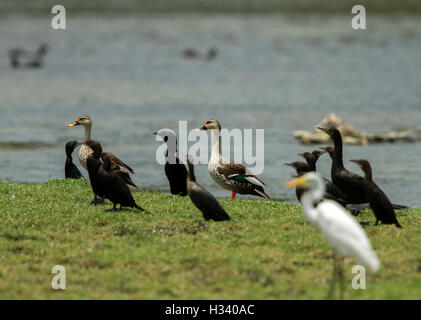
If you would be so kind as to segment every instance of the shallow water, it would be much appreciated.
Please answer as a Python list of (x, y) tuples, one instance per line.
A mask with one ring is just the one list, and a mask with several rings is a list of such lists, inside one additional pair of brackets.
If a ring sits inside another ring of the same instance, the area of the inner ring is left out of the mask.
[[(418, 126), (421, 119), (421, 20), (419, 16), (369, 16), (367, 31), (353, 31), (350, 27), (350, 16), (294, 15), (173, 15), (106, 16), (80, 15), (68, 17), (68, 28), (64, 31), (52, 31), (48, 18), (19, 16), (1, 17), (0, 23), (0, 179), (23, 182), (40, 182), (63, 176), (65, 141), (83, 138), (82, 127), (66, 128), (67, 124), (86, 113), (94, 120), (93, 138), (100, 140), (106, 149), (118, 155), (136, 170), (135, 182), (143, 188), (167, 190), (168, 186), (161, 166), (155, 162), (155, 152), (159, 144), (151, 133), (161, 128), (178, 128), (178, 120), (187, 120), (189, 129), (196, 128), (209, 118), (218, 118), (226, 128), (265, 128), (265, 170), (261, 177), (268, 184), (267, 193), (275, 198), (295, 201), (295, 193), (282, 187), (293, 172), (281, 163), (298, 159), (294, 154), (314, 148), (298, 144), (291, 135), (294, 129), (311, 130), (323, 117), (332, 112), (359, 128), (371, 132), (382, 132)], [(367, 146), (345, 146), (344, 159), (367, 158), (373, 164), (375, 179), (394, 202), (420, 206), (421, 174), (421, 143), (401, 143)], [(7, 58), (7, 49), (16, 46), (32, 48), (45, 41), (52, 47), (41, 70), (10, 70)], [(221, 54), (214, 61), (190, 60), (180, 57), (184, 48), (193, 47), (205, 52), (211, 46), (217, 46)], [(196, 168), (198, 181), (218, 197), (230, 195), (211, 180), (204, 164)], [(324, 156), (318, 165), (324, 175), (329, 176), (330, 161)], [(357, 172), (358, 168), (349, 162), (346, 167)]]

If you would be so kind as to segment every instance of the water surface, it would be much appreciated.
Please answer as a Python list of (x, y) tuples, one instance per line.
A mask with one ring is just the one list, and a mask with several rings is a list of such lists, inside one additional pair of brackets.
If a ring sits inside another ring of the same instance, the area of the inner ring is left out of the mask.
[[(168, 15), (86, 15), (68, 16), (68, 30), (52, 31), (49, 19), (16, 15), (0, 19), (0, 179), (22, 182), (41, 182), (63, 176), (65, 141), (83, 138), (82, 127), (66, 128), (67, 124), (81, 115), (90, 115), (94, 121), (93, 138), (100, 140), (104, 147), (123, 159), (136, 170), (135, 182), (141, 187), (157, 190), (169, 190), (162, 167), (155, 162), (155, 151), (159, 144), (151, 133), (161, 128), (178, 129), (178, 120), (188, 120), (189, 130), (198, 127), (208, 118), (218, 118), (226, 128), (265, 128), (265, 170), (261, 177), (268, 184), (267, 193), (276, 198), (295, 202), (295, 193), (282, 187), (293, 171), (281, 163), (297, 159), (296, 153), (313, 149), (295, 142), (291, 132), (297, 129), (311, 130), (326, 115), (333, 112), (364, 131), (381, 133), (417, 126), (421, 121), (421, 20), (419, 16), (397, 15), (369, 16), (367, 31), (354, 31), (350, 29), (350, 15), (218, 15), (174, 14)], [(395, 202), (419, 206), (421, 185), (421, 143), (400, 143), (368, 146), (347, 146), (344, 151), (344, 159), (367, 158), (373, 164), (375, 180)], [(8, 64), (7, 49), (16, 46), (33, 48), (43, 41), (52, 47), (42, 70), (11, 70)], [(211, 46), (217, 47), (221, 54), (213, 61), (183, 59), (181, 53), (185, 47), (192, 47), (204, 53)], [(228, 196), (229, 192), (222, 190), (208, 177), (206, 165), (196, 168), (199, 182), (217, 196)], [(324, 176), (329, 176), (330, 162), (326, 156), (320, 159), (319, 167)], [(350, 170), (360, 171), (354, 164), (346, 163)]]

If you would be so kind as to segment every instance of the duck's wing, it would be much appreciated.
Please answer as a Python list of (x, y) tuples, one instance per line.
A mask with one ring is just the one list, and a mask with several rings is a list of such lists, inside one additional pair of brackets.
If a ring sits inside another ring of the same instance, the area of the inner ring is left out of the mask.
[(116, 156), (109, 152), (102, 152), (105, 154), (110, 158), (112, 165), (112, 169), (114, 170), (117, 166), (122, 171), (127, 171), (132, 174), (134, 174), (134, 170), (126, 164), (120, 159)]
[(221, 163), (218, 167), (218, 173), (222, 174), (228, 179), (232, 179), (241, 182), (248, 182), (252, 184), (258, 186), (263, 187), (265, 186), (264, 182), (259, 179), (248, 169), (244, 165), (232, 162), (227, 163)]

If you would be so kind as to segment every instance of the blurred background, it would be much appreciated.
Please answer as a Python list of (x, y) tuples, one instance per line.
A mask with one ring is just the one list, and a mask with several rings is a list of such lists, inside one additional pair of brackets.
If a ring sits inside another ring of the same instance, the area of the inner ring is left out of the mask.
[[(67, 30), (52, 30), (51, 25), (53, 0), (23, 1), (0, 0), (0, 179), (19, 182), (41, 182), (64, 176), (65, 141), (83, 138), (83, 127), (68, 128), (67, 124), (84, 114), (93, 118), (93, 138), (99, 140), (106, 150), (113, 152), (135, 169), (134, 182), (143, 188), (164, 191), (170, 190), (162, 168), (155, 160), (156, 149), (160, 144), (151, 133), (162, 128), (178, 129), (178, 120), (187, 120), (189, 129), (197, 128), (209, 118), (218, 118), (224, 128), (265, 128), (265, 171), (260, 177), (268, 184), (267, 193), (274, 198), (295, 202), (295, 192), (282, 187), (293, 172), (282, 163), (299, 160), (295, 153), (313, 150), (316, 146), (300, 145), (293, 137), (293, 131), (299, 129), (312, 131), (318, 122), (333, 112), (357, 128), (376, 134), (419, 126), (421, 118), (421, 1), (358, 1), (367, 9), (367, 30), (354, 31), (351, 27), (353, 1), (273, 0), (256, 1), (238, 0), (211, 1), (207, 0), (143, 0), (61, 1), (67, 12)], [(344, 147), (344, 159), (366, 158), (372, 163), (375, 180), (395, 203), (420, 206), (421, 174), (421, 142)], [(40, 68), (11, 68), (8, 51), (17, 47), (34, 51), (44, 42), (49, 49)], [(205, 165), (197, 166), (198, 181), (218, 197), (231, 196), (212, 181)], [(326, 155), (317, 162), (321, 173), (330, 178), (330, 161)], [(359, 173), (359, 168), (345, 161), (346, 168)], [(78, 165), (77, 150), (74, 154), (74, 162)]]

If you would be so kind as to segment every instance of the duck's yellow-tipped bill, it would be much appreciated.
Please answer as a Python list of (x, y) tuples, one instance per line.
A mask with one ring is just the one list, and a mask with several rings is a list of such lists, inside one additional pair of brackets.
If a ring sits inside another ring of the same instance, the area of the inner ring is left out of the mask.
[(294, 187), (299, 186), (305, 183), (308, 180), (304, 177), (300, 177), (298, 178), (297, 178), (287, 182), (285, 185), (288, 188), (290, 188)]
[(75, 126), (72, 122), (71, 124), (66, 125), (69, 127), (74, 127)]

